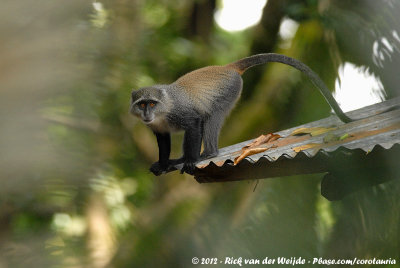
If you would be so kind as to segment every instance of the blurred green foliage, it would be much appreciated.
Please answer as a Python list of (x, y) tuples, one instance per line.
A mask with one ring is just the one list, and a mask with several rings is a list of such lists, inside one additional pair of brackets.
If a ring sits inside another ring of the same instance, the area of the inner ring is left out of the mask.
[[(260, 24), (241, 32), (229, 33), (214, 24), (213, 12), (221, 5), (212, 0), (194, 1), (167, 1), (163, 0), (135, 1), (110, 0), (90, 2), (76, 1), (59, 2), (26, 0), (19, 2), (5, 1), (0, 12), (0, 31), (4, 41), (0, 49), (2, 73), (0, 79), (3, 88), (0, 94), (0, 180), (0, 267), (190, 267), (192, 257), (264, 257), (395, 258), (400, 262), (400, 183), (394, 181), (355, 193), (339, 202), (330, 203), (319, 195), (320, 174), (259, 181), (256, 190), (254, 181), (199, 185), (190, 176), (173, 173), (155, 178), (148, 170), (151, 163), (157, 160), (157, 147), (152, 132), (128, 114), (130, 90), (156, 83), (169, 83), (190, 70), (212, 64), (225, 64), (254, 53), (271, 52), (282, 53), (302, 60), (318, 73), (330, 88), (334, 88), (340, 64), (347, 61), (363, 67), (380, 77), (388, 96), (398, 95), (399, 23), (396, 17), (400, 9), (397, 1), (269, 0)], [(303, 75), (287, 66), (272, 64), (256, 68), (243, 77), (245, 95), (225, 124), (220, 140), (220, 147), (327, 116), (331, 111), (320, 95)], [(284, 19), (294, 20), (299, 25), (292, 38), (286, 39), (279, 35), (279, 26)], [(173, 137), (173, 156), (180, 156), (182, 133)], [(399, 170), (393, 170), (393, 177), (400, 177)]]

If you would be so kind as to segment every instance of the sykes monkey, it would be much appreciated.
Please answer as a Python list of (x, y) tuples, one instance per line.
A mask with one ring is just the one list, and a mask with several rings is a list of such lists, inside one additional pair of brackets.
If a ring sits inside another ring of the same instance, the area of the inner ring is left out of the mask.
[[(293, 67), (306, 74), (320, 91), (341, 121), (346, 122), (354, 121), (343, 113), (324, 82), (308, 66), (297, 60), (283, 55), (272, 53), (266, 53), (247, 57), (224, 66), (210, 66), (195, 70), (181, 77), (170, 85), (155, 85), (137, 90), (132, 92), (130, 112), (139, 118), (152, 129), (157, 139), (159, 150), (159, 161), (152, 164), (150, 169), (155, 175), (159, 175), (168, 170), (173, 166), (180, 163), (184, 164), (181, 172), (194, 173), (195, 163), (200, 159), (216, 156), (218, 152), (218, 138), (224, 120), (232, 109), (239, 98), (242, 90), (242, 80), (241, 76), (248, 68), (269, 62), (279, 62)], [(184, 130), (183, 155), (180, 159), (169, 159), (171, 145), (170, 132)], [(205, 150), (200, 154), (202, 140)]]

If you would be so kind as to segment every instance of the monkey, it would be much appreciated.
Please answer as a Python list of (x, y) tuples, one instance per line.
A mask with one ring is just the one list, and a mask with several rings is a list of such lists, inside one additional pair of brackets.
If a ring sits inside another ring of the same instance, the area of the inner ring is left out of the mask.
[[(172, 83), (165, 85), (155, 85), (133, 90), (131, 96), (130, 113), (139, 118), (153, 131), (156, 137), (159, 149), (159, 161), (152, 164), (149, 170), (157, 176), (174, 169), (175, 165), (183, 163), (182, 173), (194, 174), (195, 164), (198, 160), (218, 156), (218, 144), (219, 134), (224, 121), (237, 102), (241, 94), (243, 82), (241, 76), (250, 67), (271, 62), (282, 63), (294, 67), (305, 74), (319, 90), (340, 120), (346, 123), (356, 120), (347, 116), (341, 109), (328, 88), (315, 72), (299, 60), (281, 54), (271, 53), (264, 53), (247, 57), (223, 66), (210, 66), (201, 68), (185, 74)], [(178, 159), (170, 159), (171, 141), (170, 132), (184, 131), (183, 146), (183, 156)], [(200, 155), (202, 141), (204, 148)]]

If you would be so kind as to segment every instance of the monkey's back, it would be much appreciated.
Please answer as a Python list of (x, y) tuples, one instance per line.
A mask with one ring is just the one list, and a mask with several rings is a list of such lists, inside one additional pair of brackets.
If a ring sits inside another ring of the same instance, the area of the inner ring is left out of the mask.
[(231, 108), (239, 97), (242, 86), (242, 81), (241, 77), (237, 71), (227, 66), (208, 66), (191, 72), (179, 78), (174, 84), (182, 90), (184, 97), (189, 98), (193, 106), (202, 114), (208, 114), (223, 109)]

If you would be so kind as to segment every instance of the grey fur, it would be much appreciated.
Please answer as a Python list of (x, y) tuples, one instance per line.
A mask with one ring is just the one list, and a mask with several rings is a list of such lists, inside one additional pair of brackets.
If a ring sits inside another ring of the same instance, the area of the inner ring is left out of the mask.
[[(203, 69), (198, 72), (190, 73), (186, 76), (169, 85), (157, 85), (140, 89), (132, 92), (130, 111), (133, 115), (137, 116), (157, 134), (169, 133), (182, 130), (185, 131), (183, 161), (189, 161), (189, 164), (198, 160), (200, 151), (201, 141), (203, 141), (204, 149), (201, 156), (202, 158), (218, 155), (218, 139), (221, 128), (226, 117), (232, 109), (239, 98), (242, 90), (242, 79), (238, 72), (229, 68), (215, 67), (209, 67), (212, 69)], [(160, 164), (154, 163), (151, 170), (156, 174), (160, 174)], [(148, 107), (147, 103), (155, 103), (152, 108)], [(145, 108), (140, 106), (145, 103)], [(188, 167), (187, 172), (192, 172)], [(200, 132), (197, 137), (196, 132)], [(217, 70), (216, 74), (213, 69)]]
[(202, 154), (203, 158), (212, 156), (216, 156), (218, 153), (218, 141), (221, 128), (226, 117), (230, 112), (233, 108), (239, 98), (241, 94), (243, 84), (242, 79), (239, 74), (235, 74), (229, 82), (221, 87), (220, 93), (212, 103), (212, 109), (209, 111), (212, 111), (209, 116), (204, 118), (203, 136), (203, 140), (204, 150)]

